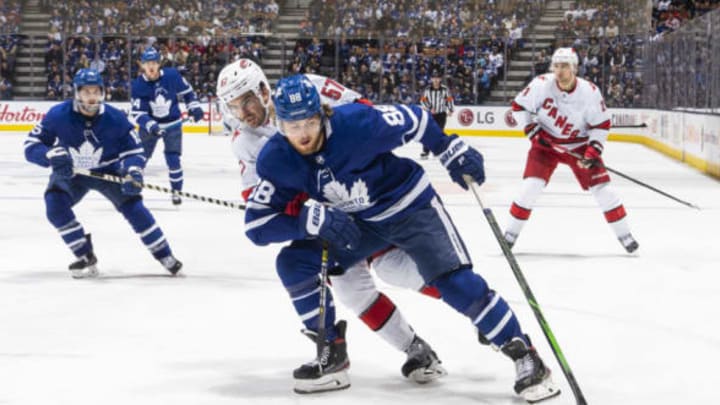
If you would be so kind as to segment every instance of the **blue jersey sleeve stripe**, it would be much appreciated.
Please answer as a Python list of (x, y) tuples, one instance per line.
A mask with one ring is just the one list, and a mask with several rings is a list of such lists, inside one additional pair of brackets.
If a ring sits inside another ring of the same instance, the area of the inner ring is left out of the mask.
[(415, 138), (414, 136), (409, 139), (405, 136), (412, 134), (417, 130), (418, 126), (418, 121), (416, 116), (410, 108), (404, 105), (399, 105), (399, 107), (405, 110), (408, 116), (412, 121), (412, 128), (404, 133), (403, 132), (402, 139), (403, 143), (406, 143)]
[(144, 149), (141, 147), (122, 152), (117, 156), (121, 159), (129, 155), (134, 154), (144, 154)]
[(256, 219), (246, 223), (245, 231), (247, 232), (254, 229), (261, 227), (276, 217), (280, 215), (279, 213), (273, 213), (273, 214), (260, 217)]
[(415, 186), (390, 207), (383, 211), (373, 216), (366, 219), (368, 221), (375, 222), (382, 221), (404, 210), (413, 203), (418, 196), (430, 186), (430, 181), (426, 174), (423, 173), (422, 177), (418, 181)]
[(267, 210), (271, 210), (273, 209), (270, 205), (262, 204), (252, 200), (249, 200), (247, 204), (247, 209)]
[(420, 141), (425, 134), (427, 127), (429, 118), (429, 114), (427, 111), (421, 110), (421, 118), (418, 130), (417, 131), (417, 135), (413, 140), (417, 142), (421, 142)]

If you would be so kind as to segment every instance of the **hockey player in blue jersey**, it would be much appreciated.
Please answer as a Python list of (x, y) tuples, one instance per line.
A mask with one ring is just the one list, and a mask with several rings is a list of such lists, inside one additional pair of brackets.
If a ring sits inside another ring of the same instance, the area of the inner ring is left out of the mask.
[[(153, 155), (158, 139), (163, 138), (165, 160), (169, 170), (169, 179), (172, 190), (182, 191), (183, 182), (183, 172), (181, 164), (182, 144), (182, 121), (178, 98), (182, 96), (190, 116), (197, 122), (203, 119), (204, 113), (191, 86), (180, 74), (175, 68), (160, 68), (160, 54), (154, 47), (148, 47), (141, 56), (141, 63), (143, 70), (143, 74), (132, 82), (131, 93), (132, 97), (131, 118), (138, 124), (140, 131), (140, 137), (148, 159)], [(181, 204), (181, 198), (177, 195), (172, 195), (172, 202), (175, 206)]]
[[(140, 185), (143, 181), (143, 170), (146, 160), (134, 127), (123, 112), (111, 106), (103, 104), (104, 94), (103, 80), (95, 69), (82, 69), (73, 77), (74, 100), (68, 100), (51, 108), (41, 122), (34, 127), (24, 142), (26, 160), (41, 166), (53, 168), (44, 197), (47, 218), (57, 230), (65, 243), (78, 259), (69, 266), (73, 278), (94, 277), (98, 275), (92, 241), (76, 218), (72, 208), (91, 190), (95, 190), (107, 198), (126, 219), (155, 258), (174, 276), (181, 268), (183, 264), (175, 258), (165, 237), (152, 215), (143, 204)], [(74, 174), (74, 167), (125, 177), (123, 184), (112, 183), (96, 178)]]
[[(447, 137), (428, 114), (417, 106), (369, 106), (350, 104), (332, 109), (320, 105), (318, 91), (302, 76), (291, 76), (278, 82), (273, 99), (281, 133), (274, 135), (262, 149), (257, 161), (257, 170), (260, 180), (249, 200), (246, 215), (246, 235), (258, 245), (306, 238), (305, 261), (298, 261), (294, 269), (280, 274), (285, 285), (296, 285), (295, 308), (309, 330), (317, 330), (318, 280), (321, 257), (320, 238), (330, 243), (330, 266), (333, 271), (341, 271), (390, 243), (408, 253), (417, 264), (418, 270), (427, 284), (437, 287), (446, 303), (469, 318), (485, 341), (500, 350), (514, 361), (517, 373), (514, 390), (526, 400), (535, 402), (560, 394), (550, 377), (550, 371), (544, 364), (506, 301), (486, 284), (484, 279), (472, 270), (469, 254), (423, 169), (415, 161), (395, 156), (392, 150), (414, 140), (428, 147), (448, 170), (452, 180), (467, 189), (463, 176), (469, 176), (480, 184), (485, 180), (482, 154), (467, 145), (457, 135)], [(342, 333), (334, 324), (332, 296), (328, 293), (326, 318), (327, 340), (323, 356), (295, 371), (295, 378), (326, 384), (339, 384), (344, 381), (349, 362)], [(299, 217), (284, 215), (283, 210), (288, 201), (304, 190), (311, 198), (302, 209)]]

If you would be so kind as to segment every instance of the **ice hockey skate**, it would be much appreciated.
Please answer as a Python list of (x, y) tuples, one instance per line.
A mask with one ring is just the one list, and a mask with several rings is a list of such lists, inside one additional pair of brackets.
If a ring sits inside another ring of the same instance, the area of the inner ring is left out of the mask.
[[(322, 353), (311, 362), (305, 364), (294, 370), (293, 374), (295, 381), (294, 391), (299, 394), (305, 394), (339, 390), (345, 389), (351, 386), (347, 371), (350, 364), (347, 353), (345, 337), (346, 321), (340, 321), (335, 325), (339, 336), (332, 342), (326, 342), (323, 346)], [(316, 331), (304, 330), (302, 332), (314, 342), (318, 341)]]
[(97, 259), (93, 252), (89, 250), (89, 252), (81, 257), (76, 261), (70, 264), (69, 268), (72, 277), (76, 279), (89, 278), (93, 278), (98, 276), (99, 272), (96, 267)]
[(171, 255), (160, 259), (161, 264), (173, 275), (177, 275), (177, 273), (182, 269), (182, 263), (173, 256)]
[(171, 198), (172, 204), (176, 206), (181, 205), (182, 201), (181, 197), (178, 195), (173, 194)]
[(403, 365), (401, 371), (404, 376), (413, 381), (419, 384), (424, 384), (447, 375), (447, 372), (441, 364), (441, 362), (436, 354), (429, 345), (422, 339), (416, 335), (406, 351), (407, 355), (407, 360)]
[(560, 394), (560, 388), (551, 380), (551, 371), (546, 367), (533, 346), (528, 347), (525, 342), (520, 338), (517, 337), (502, 346), (501, 351), (515, 362), (516, 370), (516, 381), (514, 387), (515, 392), (524, 398), (528, 403), (536, 403), (556, 396)]
[(620, 242), (621, 243), (628, 253), (632, 253), (636, 251), (639, 247), (639, 243), (635, 240), (631, 234), (627, 234), (618, 238)]
[(89, 278), (93, 278), (98, 276), (99, 272), (96, 266), (97, 262), (97, 259), (93, 252), (91, 235), (86, 233), (85, 237), (89, 246), (89, 251), (84, 255), (80, 257), (74, 262), (69, 265), (69, 269), (72, 277), (76, 279)]

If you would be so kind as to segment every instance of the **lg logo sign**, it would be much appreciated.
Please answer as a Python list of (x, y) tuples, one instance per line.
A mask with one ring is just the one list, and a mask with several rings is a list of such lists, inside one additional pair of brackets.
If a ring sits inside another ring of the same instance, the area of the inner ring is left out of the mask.
[(463, 108), (465, 109), (460, 110), (458, 114), (458, 120), (460, 124), (464, 126), (468, 126), (472, 124), (473, 120), (473, 114), (471, 110), (467, 108)]
[(472, 125), (473, 123), (482, 124), (491, 124), (495, 121), (494, 117), (494, 113), (491, 111), (478, 111), (475, 115), (472, 110), (468, 108), (462, 108), (458, 113), (458, 120), (459, 124), (466, 127)]

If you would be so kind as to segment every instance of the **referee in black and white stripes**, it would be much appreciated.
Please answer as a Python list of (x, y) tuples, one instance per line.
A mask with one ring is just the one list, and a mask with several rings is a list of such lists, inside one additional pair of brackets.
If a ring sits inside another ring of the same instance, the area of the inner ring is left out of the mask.
[[(432, 76), (430, 85), (425, 90), (420, 100), (422, 106), (430, 111), (434, 119), (443, 130), (445, 126), (448, 115), (452, 115), (454, 108), (453, 99), (446, 86), (441, 84), (441, 76), (436, 70)], [(423, 151), (421, 154), (421, 159), (427, 159), (429, 152), (429, 148), (423, 147)]]

